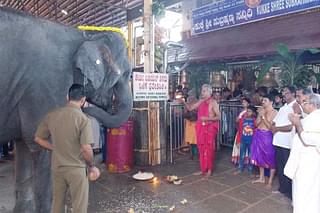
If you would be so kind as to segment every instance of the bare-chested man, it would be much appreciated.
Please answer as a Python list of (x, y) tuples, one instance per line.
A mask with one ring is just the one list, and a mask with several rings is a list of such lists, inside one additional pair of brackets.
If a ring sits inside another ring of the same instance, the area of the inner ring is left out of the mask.
[(198, 146), (200, 158), (200, 166), (202, 174), (208, 176), (212, 174), (215, 155), (216, 140), (216, 136), (218, 132), (219, 128), (219, 124), (220, 116), (219, 106), (216, 101), (211, 97), (212, 93), (212, 87), (207, 84), (203, 84), (201, 92), (201, 99), (196, 103), (188, 109), (191, 110), (198, 109), (198, 113), (196, 125), (197, 144)]
[(265, 95), (262, 100), (262, 107), (258, 109), (258, 116), (256, 121), (257, 125), (257, 128), (254, 134), (252, 143), (251, 148), (251, 160), (253, 164), (259, 167), (259, 179), (252, 182), (255, 183), (265, 183), (264, 168), (270, 169), (270, 177), (267, 184), (267, 188), (271, 189), (273, 180), (275, 173), (275, 166), (276, 168), (275, 159), (275, 150), (272, 144), (273, 136), (271, 129), (273, 120), (277, 114), (277, 111), (272, 107), (274, 99), (271, 95)]

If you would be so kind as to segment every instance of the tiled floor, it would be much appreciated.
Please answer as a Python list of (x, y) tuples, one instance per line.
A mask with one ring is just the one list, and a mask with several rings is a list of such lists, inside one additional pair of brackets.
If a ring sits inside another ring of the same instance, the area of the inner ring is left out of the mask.
[[(252, 180), (246, 172), (237, 176), (233, 175), (235, 168), (230, 162), (230, 150), (225, 149), (217, 153), (216, 167), (213, 175), (208, 179), (192, 174), (199, 170), (197, 161), (190, 160), (188, 156), (177, 156), (174, 164), (170, 164), (146, 168), (134, 168), (131, 172), (123, 174), (109, 174), (102, 163), (100, 166), (103, 172), (101, 177), (96, 183), (91, 183), (90, 188), (89, 213), (101, 212), (128, 212), (131, 208), (135, 212), (156, 212), (170, 212), (170, 208), (174, 207), (172, 212), (191, 213), (233, 213), (237, 212), (244, 213), (287, 213), (292, 212), (291, 202), (283, 196), (279, 194), (273, 194), (271, 190), (265, 189), (263, 185), (250, 183)], [(13, 167), (12, 162), (0, 165), (0, 212), (5, 213), (10, 212), (14, 204), (13, 187)], [(151, 181), (136, 181), (130, 176), (140, 170), (138, 169), (143, 169), (154, 173), (160, 181), (156, 184)], [(173, 185), (166, 182), (165, 175), (176, 175), (183, 180), (182, 185)], [(273, 190), (277, 189), (277, 181), (275, 181)], [(180, 202), (184, 199), (188, 201), (184, 205)]]

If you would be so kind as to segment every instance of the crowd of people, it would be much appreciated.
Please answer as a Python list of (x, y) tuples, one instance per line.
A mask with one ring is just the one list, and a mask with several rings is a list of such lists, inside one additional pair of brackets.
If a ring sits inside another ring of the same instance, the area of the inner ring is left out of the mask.
[[(237, 166), (234, 176), (240, 174), (247, 168), (250, 176), (257, 177), (256, 170), (259, 174), (257, 179), (252, 181), (253, 184), (265, 184), (266, 188), (271, 190), (276, 175), (279, 182), (279, 188), (272, 193), (280, 193), (292, 200), (295, 213), (302, 212), (320, 212), (320, 177), (320, 142), (320, 127), (317, 123), (317, 119), (320, 119), (320, 95), (316, 94), (309, 88), (297, 88), (293, 86), (286, 86), (281, 90), (261, 88), (250, 98), (242, 96), (241, 91), (238, 95), (241, 99), (243, 109), (236, 120), (238, 126), (232, 153), (232, 160)], [(218, 104), (220, 100), (213, 95), (211, 86), (203, 84), (199, 101), (192, 90), (185, 103), (185, 141), (191, 145), (192, 158), (197, 154), (195, 146), (198, 146), (201, 174), (208, 176), (214, 171), (214, 155), (216, 144), (216, 137), (219, 127), (220, 113)]]
[[(252, 184), (264, 184), (267, 189), (272, 189), (274, 177), (277, 176), (279, 183), (279, 189), (273, 193), (280, 193), (292, 200), (294, 213), (306, 212), (311, 213), (320, 213), (320, 127), (318, 123), (320, 119), (320, 95), (314, 93), (310, 88), (301, 88), (297, 89), (293, 86), (285, 86), (281, 91), (260, 89), (255, 95), (249, 98), (240, 93), (235, 94), (240, 97), (243, 108), (236, 119), (237, 127), (232, 154), (232, 162), (238, 166), (233, 175), (239, 175), (246, 168), (251, 176), (255, 177), (255, 170), (259, 171), (258, 179), (252, 180)], [(35, 142), (44, 148), (50, 150), (54, 150), (52, 160), (53, 188), (53, 212), (60, 212), (64, 207), (66, 198), (65, 193), (69, 187), (72, 199), (72, 204), (76, 212), (87, 212), (89, 187), (87, 173), (90, 180), (96, 180), (100, 174), (99, 170), (94, 166), (92, 146), (93, 139), (90, 121), (81, 111), (86, 99), (83, 86), (74, 84), (70, 87), (68, 95), (68, 104), (47, 114), (39, 125), (35, 135)], [(200, 166), (200, 173), (207, 179), (214, 171), (214, 165), (216, 146), (216, 142), (221, 116), (219, 105), (222, 97), (213, 92), (212, 85), (204, 84), (201, 88), (201, 93), (198, 100), (194, 90), (186, 91), (178, 91), (176, 97), (184, 107), (183, 115), (185, 119), (184, 128), (184, 141), (190, 145), (192, 158), (199, 158)], [(227, 97), (232, 96), (230, 91), (226, 91)], [(62, 118), (66, 121), (61, 125)], [(68, 147), (63, 141), (68, 141)], [(53, 143), (49, 142), (50, 137)]]

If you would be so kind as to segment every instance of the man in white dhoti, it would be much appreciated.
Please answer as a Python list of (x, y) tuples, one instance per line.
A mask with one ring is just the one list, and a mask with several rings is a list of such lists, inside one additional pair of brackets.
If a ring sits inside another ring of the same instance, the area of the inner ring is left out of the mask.
[(304, 112), (308, 114), (301, 122), (299, 116), (301, 115), (292, 114), (288, 117), (292, 123), (296, 128), (297, 133), (294, 138), (291, 151), (290, 156), (284, 170), (285, 175), (292, 179), (293, 185), (293, 203), (294, 213), (320, 213), (320, 127), (319, 123), (320, 119), (320, 95), (316, 94), (310, 94), (305, 97), (305, 99), (301, 102)]

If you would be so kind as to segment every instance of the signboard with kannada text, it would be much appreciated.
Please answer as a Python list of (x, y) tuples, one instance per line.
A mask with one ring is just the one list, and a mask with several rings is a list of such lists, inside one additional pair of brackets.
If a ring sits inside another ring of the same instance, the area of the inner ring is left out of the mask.
[(192, 12), (192, 34), (194, 35), (240, 25), (265, 19), (288, 14), (306, 10), (320, 7), (320, 0), (218, 0), (216, 2), (194, 10)]
[(133, 72), (133, 97), (134, 101), (159, 101), (168, 100), (169, 95), (168, 94), (168, 88), (169, 78), (168, 74), (158, 73), (149, 73)]

